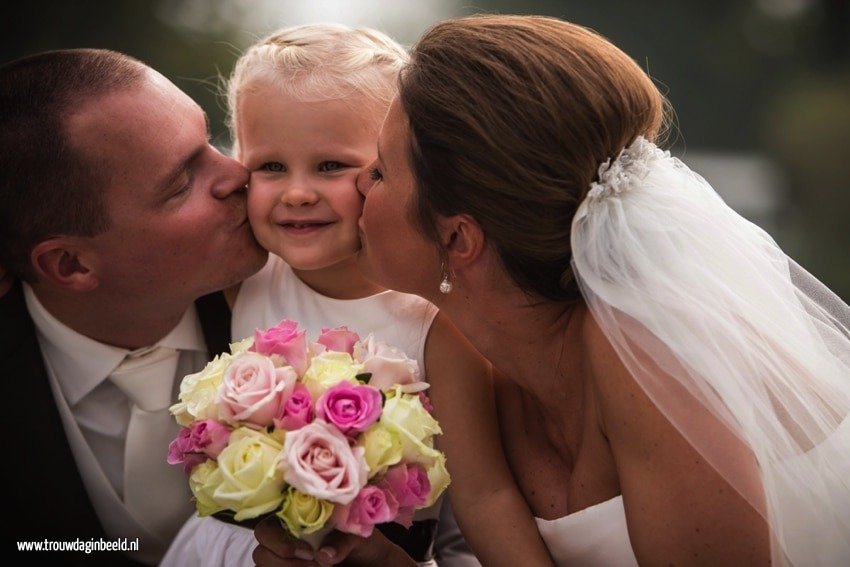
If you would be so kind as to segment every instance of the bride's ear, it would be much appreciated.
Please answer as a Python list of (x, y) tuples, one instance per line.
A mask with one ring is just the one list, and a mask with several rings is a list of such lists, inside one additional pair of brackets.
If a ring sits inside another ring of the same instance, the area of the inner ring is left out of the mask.
[(446, 253), (448, 266), (454, 270), (462, 269), (476, 262), (480, 258), (485, 246), (486, 238), (480, 225), (472, 216), (465, 214), (460, 214), (438, 220), (438, 227), (441, 244)]

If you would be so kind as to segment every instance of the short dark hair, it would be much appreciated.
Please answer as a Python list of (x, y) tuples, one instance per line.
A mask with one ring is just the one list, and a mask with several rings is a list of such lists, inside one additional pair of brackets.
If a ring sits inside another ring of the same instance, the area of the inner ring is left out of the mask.
[(630, 57), (596, 32), (572, 23), (540, 16), (474, 16), (441, 22), (426, 32), (412, 50), (411, 60), (400, 76), (400, 99), (410, 123), (410, 157), (417, 188), (410, 212), (423, 234), (437, 243), (436, 219), (466, 212), (478, 221), (509, 275), (524, 291), (538, 298), (568, 302), (581, 298), (571, 270), (570, 232), (572, 219), (604, 159), (615, 156), (638, 136), (654, 139), (665, 122), (666, 101), (651, 79)]
[(15, 60), (0, 67), (0, 218), (0, 263), (9, 273), (31, 282), (35, 277), (30, 261), (31, 251), (37, 243), (54, 235), (92, 236), (106, 230), (109, 221), (104, 196), (107, 180), (91, 157), (84, 156), (73, 144), (67, 132), (67, 119), (76, 110), (104, 95), (139, 84), (147, 66), (134, 58), (114, 51), (99, 49), (69, 49), (44, 52)]

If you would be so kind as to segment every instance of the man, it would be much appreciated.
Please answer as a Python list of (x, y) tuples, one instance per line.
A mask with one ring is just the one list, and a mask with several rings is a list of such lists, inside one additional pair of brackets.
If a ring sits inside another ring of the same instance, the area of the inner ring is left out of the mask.
[[(185, 94), (157, 72), (130, 57), (105, 50), (67, 50), (40, 54), (6, 64), (0, 70), (0, 265), (19, 281), (0, 301), (0, 348), (9, 387), (3, 427), (12, 506), (7, 512), (15, 541), (140, 538), (138, 549), (128, 554), (136, 561), (155, 565), (183, 521), (193, 513), (189, 492), (171, 502), (163, 496), (165, 481), (187, 485), (183, 471), (164, 462), (167, 446), (146, 458), (171, 478), (153, 486), (141, 467), (129, 467), (131, 418), (146, 411), (134, 406), (115, 379), (124, 360), (143, 357), (157, 345), (164, 354), (170, 399), (182, 375), (199, 370), (211, 354), (226, 348), (229, 337), (228, 310), (220, 295), (206, 297), (196, 309), (192, 302), (248, 277), (263, 265), (267, 256), (254, 239), (245, 212), (246, 170), (209, 144), (205, 113)], [(121, 554), (104, 552), (85, 556), (114, 566), (128, 559)], [(143, 491), (132, 503), (128, 494), (137, 488)]]

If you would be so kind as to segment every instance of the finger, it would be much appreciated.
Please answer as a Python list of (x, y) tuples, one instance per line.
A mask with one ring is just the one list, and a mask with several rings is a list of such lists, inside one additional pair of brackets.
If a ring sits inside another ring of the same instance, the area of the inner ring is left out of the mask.
[(335, 531), (328, 536), (316, 552), (316, 560), (323, 565), (336, 565), (346, 560), (354, 551), (368, 543), (364, 538), (353, 535)]
[(268, 548), (261, 546), (257, 546), (252, 553), (252, 558), (256, 567), (319, 567), (318, 563), (314, 561), (299, 559), (295, 557), (282, 557), (274, 553)]
[(260, 522), (254, 529), (254, 535), (260, 546), (265, 548), (275, 555), (285, 559), (296, 558), (304, 560), (312, 560), (314, 556), (312, 549), (306, 542), (298, 541), (291, 537), (287, 531), (283, 529), (276, 517), (269, 517)]

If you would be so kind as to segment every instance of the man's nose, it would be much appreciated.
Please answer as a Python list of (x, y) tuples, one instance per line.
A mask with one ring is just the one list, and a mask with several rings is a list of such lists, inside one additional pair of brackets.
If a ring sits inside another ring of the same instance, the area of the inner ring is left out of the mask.
[(244, 190), (248, 183), (250, 175), (248, 170), (237, 161), (222, 154), (215, 149), (216, 154), (213, 158), (217, 169), (217, 174), (211, 190), (213, 197), (220, 199), (225, 199), (235, 192)]

